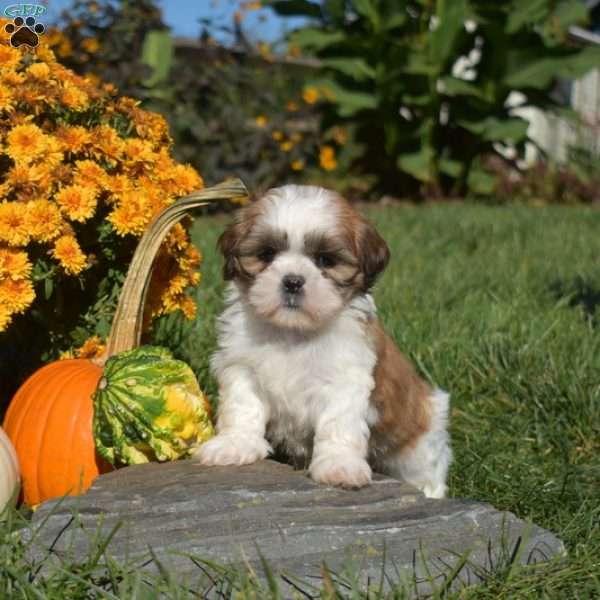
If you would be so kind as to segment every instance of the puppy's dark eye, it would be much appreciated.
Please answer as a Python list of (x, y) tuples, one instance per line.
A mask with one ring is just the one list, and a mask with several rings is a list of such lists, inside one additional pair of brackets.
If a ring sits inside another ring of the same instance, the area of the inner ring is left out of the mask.
[(324, 253), (320, 253), (316, 255), (314, 260), (317, 267), (326, 269), (334, 267), (336, 265), (336, 261), (335, 257), (329, 254)]
[(266, 247), (261, 250), (256, 256), (263, 262), (267, 263), (271, 263), (274, 259), (276, 255), (276, 250), (270, 247)]

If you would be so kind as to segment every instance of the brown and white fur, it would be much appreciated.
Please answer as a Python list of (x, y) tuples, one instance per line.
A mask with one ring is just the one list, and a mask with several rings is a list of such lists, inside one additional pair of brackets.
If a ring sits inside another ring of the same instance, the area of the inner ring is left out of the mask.
[(424, 382), (380, 326), (369, 290), (389, 260), (389, 249), (375, 229), (338, 195), (318, 187), (289, 185), (271, 190), (264, 197), (242, 209), (217, 243), (225, 258), (224, 275), (229, 282), (225, 308), (219, 320), (219, 346), (210, 363), (219, 383), (220, 395), (217, 422), (218, 435), (198, 448), (194, 457), (203, 465), (241, 465), (265, 458), (277, 446), (290, 456), (310, 462), (309, 473), (316, 482), (350, 488), (365, 486), (371, 481), (371, 466), (409, 482), (434, 499), (446, 494), (446, 476), (451, 457), (447, 429), (449, 396)]

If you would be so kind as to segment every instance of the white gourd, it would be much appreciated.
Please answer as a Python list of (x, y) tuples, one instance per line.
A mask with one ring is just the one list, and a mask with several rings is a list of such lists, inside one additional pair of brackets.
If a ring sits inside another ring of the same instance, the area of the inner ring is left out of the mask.
[(14, 448), (10, 440), (2, 428), (0, 426), (0, 518), (7, 503), (16, 499), (16, 488), (20, 480), (20, 471), (17, 456)]

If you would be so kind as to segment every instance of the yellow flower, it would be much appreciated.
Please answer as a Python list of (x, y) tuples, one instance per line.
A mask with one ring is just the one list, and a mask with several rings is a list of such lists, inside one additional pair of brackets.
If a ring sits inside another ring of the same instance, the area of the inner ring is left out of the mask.
[(39, 242), (46, 242), (50, 241), (58, 236), (62, 225), (62, 221), (59, 210), (55, 204), (44, 200), (32, 200), (26, 204), (26, 216), (25, 221), (27, 229), (32, 239)]
[(276, 130), (272, 132), (272, 136), (273, 140), (277, 141), (281, 141), (283, 138), (284, 137), (282, 132), (277, 130)]
[(166, 246), (174, 249), (181, 250), (185, 249), (188, 245), (189, 241), (187, 233), (185, 229), (181, 223), (176, 223), (171, 229), (166, 237), (165, 242)]
[(337, 126), (332, 129), (331, 134), (334, 140), (338, 145), (342, 146), (347, 142), (348, 136), (347, 131), (341, 127)]
[(130, 138), (125, 141), (124, 151), (126, 160), (129, 160), (133, 162), (147, 162), (145, 163), (153, 162), (155, 158), (155, 154), (153, 150), (152, 144), (142, 139), (136, 138)]
[(4, 241), (11, 246), (23, 246), (27, 244), (29, 240), (29, 234), (26, 225), (24, 209), (15, 202), (5, 202), (0, 205), (0, 241)]
[(0, 70), (0, 81), (7, 85), (15, 87), (20, 85), (25, 82), (25, 78), (23, 74), (16, 71), (4, 71)]
[(121, 196), (117, 207), (109, 214), (107, 218), (112, 225), (119, 236), (124, 236), (128, 234), (139, 236), (143, 233), (151, 218), (151, 214), (142, 192), (136, 190), (126, 192)]
[(180, 303), (180, 308), (185, 317), (189, 320), (195, 319), (197, 311), (197, 306), (194, 300), (189, 296), (184, 296)]
[(3, 278), (8, 278), (16, 280), (28, 278), (31, 272), (32, 266), (26, 253), (26, 252), (4, 248), (0, 248), (0, 280)]
[(0, 111), (8, 111), (12, 110), (13, 106), (14, 96), (9, 88), (2, 84), (0, 84)]
[(31, 280), (27, 279), (20, 279), (16, 280), (8, 278), (0, 279), (0, 304), (5, 306), (9, 313), (22, 313), (25, 309), (29, 307), (35, 298), (35, 294)]
[(82, 152), (91, 141), (90, 133), (84, 127), (76, 125), (63, 125), (58, 128), (54, 134), (56, 138), (61, 144), (63, 149), (68, 152), (73, 153)]
[(105, 345), (99, 337), (100, 336), (92, 336), (86, 340), (82, 346), (76, 349), (75, 353), (78, 358), (94, 358), (102, 354), (105, 349)]
[(288, 101), (286, 105), (286, 110), (289, 112), (295, 112), (299, 110), (299, 108), (298, 104), (294, 101)]
[(287, 140), (289, 141), (285, 141), (280, 144), (280, 149), (285, 152), (287, 152), (291, 151), (294, 145), (291, 141)]
[(293, 171), (300, 171), (303, 169), (305, 165), (304, 161), (300, 160), (296, 160), (292, 162), (291, 163), (290, 165)]
[(84, 74), (85, 82), (93, 86), (99, 87), (102, 85), (102, 81), (100, 77), (99, 77), (95, 74), (91, 72), (88, 72)]
[(326, 145), (321, 148), (319, 158), (321, 167), (326, 170), (333, 170), (337, 168), (337, 162), (335, 156), (335, 152), (333, 147)]
[(54, 167), (63, 161), (63, 155), (61, 143), (53, 136), (48, 135), (46, 138), (46, 146), (39, 158), (45, 165)]
[(60, 264), (68, 274), (78, 274), (83, 270), (86, 265), (86, 258), (74, 236), (66, 234), (57, 239), (51, 252), (54, 258), (58, 260)]
[(100, 44), (97, 38), (85, 38), (81, 43), (82, 48), (87, 52), (92, 54), (98, 51)]
[(180, 294), (184, 291), (188, 284), (187, 278), (180, 274), (178, 274), (170, 280), (167, 292), (170, 296), (174, 297)]
[(100, 125), (93, 128), (90, 132), (93, 146), (96, 155), (100, 158), (106, 158), (119, 159), (123, 151), (124, 145), (123, 140), (119, 137), (117, 132), (111, 127), (107, 125)]
[(319, 92), (316, 88), (312, 87), (308, 87), (304, 89), (302, 95), (303, 99), (306, 103), (310, 105), (315, 104), (318, 100), (320, 96)]
[(34, 63), (27, 68), (26, 73), (36, 80), (44, 81), (48, 79), (50, 75), (50, 69), (46, 63), (42, 62), (38, 63)]
[(262, 115), (258, 115), (254, 120), (256, 125), (260, 128), (264, 128), (267, 124), (267, 120), (266, 116)]
[(16, 125), (6, 136), (7, 144), (6, 154), (16, 162), (22, 162), (27, 164), (43, 155), (47, 148), (47, 137), (37, 125), (33, 124)]
[(68, 81), (65, 81), (60, 92), (60, 100), (64, 106), (75, 111), (80, 111), (86, 109), (89, 103), (89, 98), (86, 93)]
[(76, 221), (83, 222), (93, 216), (97, 204), (96, 197), (96, 190), (92, 187), (85, 187), (78, 185), (73, 185), (63, 188), (56, 196), (56, 200), (64, 214), (70, 219)]
[(116, 198), (133, 189), (133, 183), (127, 176), (120, 174), (116, 175), (106, 175), (103, 180), (103, 188)]
[(12, 47), (6, 44), (0, 44), (0, 69), (4, 69), (8, 70), (15, 69), (21, 60), (21, 52), (15, 48)]
[(76, 179), (79, 184), (85, 187), (90, 187), (94, 186), (101, 187), (104, 185), (107, 175), (106, 171), (95, 162), (91, 160), (79, 160), (75, 162), (76, 168)]
[(190, 165), (180, 164), (176, 164), (171, 172), (171, 179), (176, 185), (176, 193), (179, 195), (184, 195), (193, 191), (199, 190), (203, 188), (204, 184), (203, 180), (195, 169)]
[(51, 179), (50, 168), (44, 164), (21, 164), (13, 165), (6, 174), (6, 181), (13, 191), (23, 191), (30, 196), (37, 191), (44, 191), (48, 189), (51, 184)]

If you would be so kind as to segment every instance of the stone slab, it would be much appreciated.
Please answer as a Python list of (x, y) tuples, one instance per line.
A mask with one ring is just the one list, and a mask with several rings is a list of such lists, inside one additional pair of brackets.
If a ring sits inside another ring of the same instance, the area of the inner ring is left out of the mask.
[(428, 592), (433, 585), (443, 585), (445, 576), (462, 558), (466, 560), (452, 586), (477, 583), (485, 572), (497, 568), (512, 557), (523, 563), (536, 563), (564, 553), (563, 543), (550, 532), (482, 502), (460, 499), (429, 500), (405, 483), (377, 474), (371, 486), (359, 490), (349, 491), (317, 485), (302, 472), (269, 460), (242, 467), (202, 467), (191, 461), (133, 466), (98, 477), (86, 495), (46, 502), (34, 513), (33, 528), (39, 527), (35, 553), (51, 548), (56, 557), (66, 553), (84, 556), (98, 531), (104, 536), (120, 523), (107, 552), (119, 561), (142, 561), (151, 548), (157, 558), (183, 576), (198, 577), (200, 568), (187, 555), (226, 564), (237, 563), (263, 574), (261, 554), (286, 587), (290, 576), (318, 585), (324, 563), (338, 581), (353, 580), (363, 586), (383, 580), (387, 588), (400, 579), (409, 583), (415, 593)]

